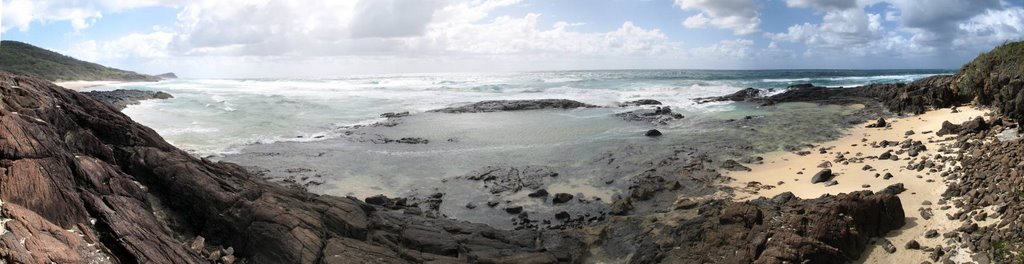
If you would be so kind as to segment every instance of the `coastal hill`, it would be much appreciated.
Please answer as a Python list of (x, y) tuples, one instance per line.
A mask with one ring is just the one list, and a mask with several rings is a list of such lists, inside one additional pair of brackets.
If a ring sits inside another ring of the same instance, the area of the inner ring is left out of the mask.
[(52, 81), (75, 81), (80, 80), (89, 81), (159, 81), (159, 77), (152, 76), (108, 67), (94, 63), (83, 61), (55, 52), (17, 41), (1, 41), (0, 46), (0, 70), (22, 75), (32, 76)]

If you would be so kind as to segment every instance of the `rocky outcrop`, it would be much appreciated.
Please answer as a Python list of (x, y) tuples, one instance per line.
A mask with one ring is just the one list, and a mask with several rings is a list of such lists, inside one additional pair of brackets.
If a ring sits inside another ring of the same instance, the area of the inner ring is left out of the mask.
[(662, 105), (662, 102), (656, 100), (650, 99), (640, 99), (642, 100), (637, 100), (624, 102), (619, 104), (620, 107), (636, 106), (653, 105)]
[(1019, 123), (1024, 121), (1024, 41), (1017, 41), (1004, 44), (986, 53), (980, 55), (973, 61), (965, 65), (955, 77), (951, 90), (959, 96), (974, 99), (978, 104), (994, 107), (997, 112), (1010, 118)]
[[(653, 263), (660, 262), (683, 263), (844, 263), (857, 259), (867, 246), (870, 238), (883, 235), (904, 225), (905, 218), (900, 199), (892, 194), (862, 191), (807, 200), (802, 200), (787, 192), (772, 198), (761, 198), (752, 201), (732, 203), (710, 200), (690, 209), (678, 210), (668, 214), (686, 215), (689, 210), (696, 216), (684, 217), (678, 222), (662, 223), (640, 219), (630, 219), (618, 218), (601, 232), (601, 242), (604, 250), (614, 257), (617, 252), (632, 252), (628, 263)], [(629, 235), (631, 229), (650, 230), (639, 235)]]
[(118, 89), (111, 91), (90, 91), (83, 93), (99, 101), (110, 105), (119, 110), (123, 109), (129, 105), (133, 105), (138, 104), (142, 101), (156, 99), (169, 99), (174, 97), (167, 93), (160, 91), (152, 91), (132, 90)]
[(483, 101), (467, 105), (433, 110), (428, 112), (453, 113), (471, 113), (490, 112), (513, 111), (551, 109), (564, 109), (587, 108), (593, 108), (597, 106), (566, 99), (541, 99), (537, 100), (505, 100)]
[(673, 112), (670, 106), (665, 106), (663, 107), (656, 107), (652, 109), (640, 109), (614, 114), (618, 117), (624, 119), (622, 120), (630, 121), (649, 122), (656, 125), (665, 125), (672, 121), (685, 118), (682, 114)]
[(785, 92), (771, 96), (749, 99), (745, 100), (765, 104), (771, 104), (787, 102), (813, 102), (847, 104), (859, 103), (864, 104), (879, 103), (890, 111), (901, 113), (919, 114), (931, 109), (948, 107), (969, 101), (953, 93), (950, 88), (953, 77), (948, 75), (931, 76), (908, 84), (876, 84), (847, 88), (837, 88), (821, 87), (808, 84), (801, 84), (788, 87)]
[(0, 199), (3, 203), (0, 213), (5, 231), (0, 233), (0, 260), (9, 263), (59, 262), (66, 263), (88, 262), (92, 259), (107, 259), (122, 263), (207, 263), (206, 256), (187, 247), (195, 236), (204, 236), (206, 249), (231, 247), (233, 255), (248, 263), (405, 263), (410, 262), (549, 263), (572, 260), (554, 253), (574, 243), (548, 243), (545, 232), (496, 230), (485, 226), (443, 219), (431, 219), (367, 204), (351, 198), (316, 195), (267, 183), (236, 165), (197, 158), (168, 144), (152, 130), (136, 123), (113, 108), (86, 95), (65, 89), (41, 80), (0, 73), (0, 128)]
[(761, 96), (764, 92), (763, 90), (754, 88), (747, 88), (728, 95), (713, 97), (699, 98), (693, 99), (698, 103), (702, 104), (703, 103), (715, 102), (730, 101), (738, 102), (739, 101), (748, 101), (753, 100)]

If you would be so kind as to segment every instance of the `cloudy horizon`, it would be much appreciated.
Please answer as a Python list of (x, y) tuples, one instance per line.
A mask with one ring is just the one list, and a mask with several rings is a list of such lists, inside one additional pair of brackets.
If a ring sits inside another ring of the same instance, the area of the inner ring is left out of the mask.
[(1024, 38), (1024, 5), (1021, 1), (987, 0), (617, 0), (600, 1), (572, 0), (545, 1), (533, 0), (353, 0), (349, 1), (223, 0), (98, 0), (94, 1), (2, 0), (0, 34), (1, 39), (22, 41), (88, 61), (145, 73), (175, 72), (190, 78), (325, 77), (355, 74), (442, 72), (485, 72), (606, 69), (837, 69), (958, 68), (980, 53), (1006, 41)]

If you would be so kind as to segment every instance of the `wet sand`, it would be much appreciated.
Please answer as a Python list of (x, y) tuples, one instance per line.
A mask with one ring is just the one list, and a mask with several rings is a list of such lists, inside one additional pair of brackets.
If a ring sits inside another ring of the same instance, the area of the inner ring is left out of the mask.
[[(933, 247), (941, 244), (942, 237), (925, 238), (925, 232), (934, 229), (940, 234), (956, 229), (961, 224), (954, 220), (947, 220), (946, 213), (954, 213), (956, 209), (941, 210), (937, 202), (947, 187), (939, 173), (930, 173), (926, 170), (919, 171), (906, 169), (910, 158), (906, 153), (898, 154), (900, 161), (881, 160), (867, 156), (877, 156), (887, 150), (896, 150), (900, 147), (876, 148), (870, 143), (884, 140), (900, 142), (909, 139), (922, 141), (928, 150), (920, 153), (918, 160), (925, 156), (934, 157), (941, 144), (949, 142), (929, 131), (939, 131), (943, 120), (958, 124), (978, 116), (984, 116), (988, 111), (974, 108), (961, 107), (958, 114), (948, 109), (937, 109), (921, 115), (889, 119), (890, 128), (865, 128), (866, 124), (851, 129), (840, 139), (819, 144), (808, 150), (812, 152), (804, 156), (789, 152), (773, 152), (765, 155), (763, 164), (746, 164), (752, 171), (724, 172), (735, 180), (730, 185), (736, 189), (736, 200), (748, 200), (762, 196), (769, 197), (785, 192), (791, 192), (800, 198), (815, 198), (827, 194), (845, 193), (862, 190), (879, 191), (892, 184), (903, 183), (907, 190), (899, 195), (908, 220), (904, 227), (885, 236), (896, 246), (897, 251), (891, 254), (882, 249), (880, 238), (867, 249), (860, 261), (867, 263), (920, 263), (928, 258), (928, 252), (920, 250), (908, 250), (903, 247), (909, 240), (916, 240), (923, 247)], [(811, 178), (822, 169), (818, 166), (826, 161), (831, 162), (837, 185), (826, 187), (823, 183), (811, 184)], [(865, 157), (862, 162), (852, 162), (845, 164), (834, 162), (841, 152), (847, 159)], [(931, 208), (935, 215), (928, 220), (922, 219), (920, 208)], [(755, 181), (775, 188), (748, 188), (748, 183)], [(895, 177), (887, 180), (875, 175), (889, 172)], [(818, 148), (827, 148), (826, 153), (820, 153)], [(908, 130), (914, 131), (914, 135), (905, 135)], [(872, 169), (864, 170), (865, 165), (870, 165)]]

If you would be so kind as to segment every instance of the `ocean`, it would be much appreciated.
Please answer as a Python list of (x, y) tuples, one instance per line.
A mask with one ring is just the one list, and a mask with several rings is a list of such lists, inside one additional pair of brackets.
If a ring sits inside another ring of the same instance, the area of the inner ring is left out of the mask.
[(120, 89), (159, 90), (176, 96), (170, 100), (153, 100), (127, 107), (124, 112), (135, 120), (154, 129), (172, 144), (200, 156), (219, 156), (239, 153), (246, 146), (284, 141), (299, 142), (323, 140), (337, 137), (338, 128), (380, 121), (379, 113), (408, 111), (418, 113), (447, 106), (484, 100), (562, 98), (611, 107), (618, 102), (640, 99), (656, 99), (676, 109), (695, 113), (728, 111), (735, 108), (729, 104), (695, 105), (691, 98), (722, 95), (750, 87), (766, 89), (777, 89), (800, 83), (811, 83), (822, 86), (854, 86), (875, 83), (907, 82), (932, 75), (949, 73), (953, 70), (621, 70), (617, 71), (578, 71), (481, 74), (477, 73), (373, 75), (318, 79), (227, 79), (211, 80), (181, 79), (150, 83), (131, 83), (96, 88), (101, 90)]

